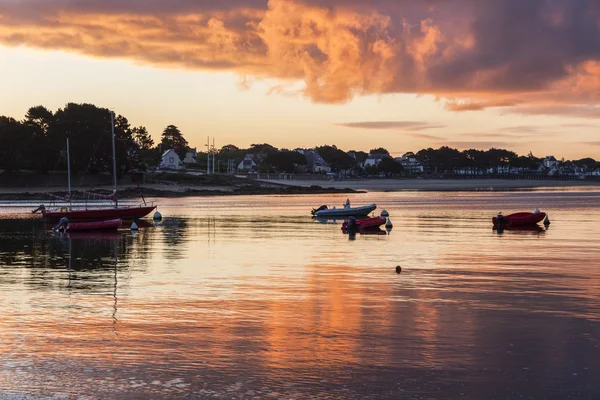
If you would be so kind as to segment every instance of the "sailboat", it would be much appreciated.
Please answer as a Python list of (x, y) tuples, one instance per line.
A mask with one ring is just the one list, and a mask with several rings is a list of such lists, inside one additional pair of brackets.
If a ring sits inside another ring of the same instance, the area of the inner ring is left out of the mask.
[[(143, 218), (157, 208), (153, 205), (147, 205), (145, 201), (138, 206), (130, 207), (119, 207), (118, 203), (117, 192), (116, 158), (115, 143), (114, 120), (114, 114), (111, 110), (110, 115), (111, 124), (112, 144), (113, 174), (113, 194), (106, 196), (94, 193), (94, 197), (110, 200), (114, 202), (114, 207), (107, 207), (103, 208), (99, 207), (91, 208), (86, 207), (82, 210), (73, 210), (71, 206), (67, 207), (63, 207), (57, 210), (47, 210), (43, 204), (32, 212), (41, 211), (44, 219), (49, 220), (59, 220), (66, 217), (69, 221), (99, 221), (120, 219), (123, 220), (133, 220)], [(68, 194), (66, 198), (70, 201), (71, 197), (70, 158), (69, 139), (67, 136), (67, 153), (68, 175)]]

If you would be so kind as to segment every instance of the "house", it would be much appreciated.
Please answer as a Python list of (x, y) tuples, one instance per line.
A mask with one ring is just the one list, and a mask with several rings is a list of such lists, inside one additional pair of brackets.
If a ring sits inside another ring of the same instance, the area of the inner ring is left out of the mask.
[(364, 168), (367, 168), (368, 166), (373, 167), (378, 167), (381, 162), (383, 158), (390, 157), (388, 154), (369, 154), (364, 163)]
[(197, 152), (196, 148), (192, 148), (194, 149), (188, 149), (188, 152), (187, 150), (186, 155), (183, 161), (184, 164), (196, 164), (197, 162)]
[(304, 153), (307, 164), (310, 170), (314, 173), (330, 173), (331, 169), (324, 159), (320, 156), (318, 152), (314, 150), (305, 150)]
[(251, 154), (247, 154), (244, 159), (239, 164), (237, 168), (238, 170), (243, 171), (250, 171), (256, 169), (257, 165), (254, 160), (254, 156)]
[(181, 169), (181, 160), (179, 156), (175, 150), (171, 149), (164, 152), (161, 158), (160, 169)]
[(410, 173), (422, 173), (424, 172), (424, 168), (423, 166), (416, 158), (403, 156), (395, 159), (398, 162), (403, 166), (404, 170)]
[(550, 155), (551, 156), (546, 156), (542, 163), (544, 167), (545, 167), (552, 170), (554, 166), (555, 167), (558, 167), (558, 162), (554, 156)]

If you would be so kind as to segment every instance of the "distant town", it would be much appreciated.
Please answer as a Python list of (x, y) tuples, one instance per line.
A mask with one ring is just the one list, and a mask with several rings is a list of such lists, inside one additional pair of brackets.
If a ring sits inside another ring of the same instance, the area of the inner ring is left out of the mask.
[[(356, 150), (345, 151), (333, 145), (324, 145), (311, 148), (280, 149), (268, 144), (254, 144), (245, 149), (230, 144), (217, 148), (207, 140), (206, 149), (191, 148), (181, 131), (174, 125), (167, 126), (162, 133), (161, 142), (156, 144), (144, 126), (132, 127), (124, 116), (118, 115), (115, 120), (116, 149), (119, 175), (135, 172), (185, 172), (253, 175), (258, 174), (272, 174), (281, 179), (291, 179), (295, 176), (319, 176), (334, 179), (356, 178), (427, 177), (551, 177), (569, 179), (585, 179), (589, 177), (600, 177), (600, 163), (594, 159), (567, 160), (550, 155), (534, 156), (531, 152), (527, 155), (519, 155), (512, 151), (503, 149), (480, 150), (476, 149), (459, 150), (444, 146), (437, 149), (427, 148), (416, 152), (408, 151), (400, 157), (394, 157), (383, 146), (366, 151)], [(25, 171), (35, 171), (45, 174), (51, 171), (66, 169), (66, 138), (69, 137), (70, 163), (73, 172), (94, 174), (108, 172), (111, 159), (109, 110), (90, 104), (70, 103), (55, 113), (42, 106), (31, 107), (22, 121), (0, 115), (0, 139), (3, 145), (0, 151), (0, 171), (10, 174)]]

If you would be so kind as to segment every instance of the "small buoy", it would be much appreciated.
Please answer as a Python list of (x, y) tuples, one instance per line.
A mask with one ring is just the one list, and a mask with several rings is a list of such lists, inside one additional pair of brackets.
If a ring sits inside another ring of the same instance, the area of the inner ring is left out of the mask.
[(138, 230), (138, 226), (135, 221), (133, 222), (132, 223), (130, 228), (132, 231), (136, 231)]
[(396, 273), (399, 274), (400, 274), (402, 270), (401, 266), (397, 265), (399, 266), (396, 266)]
[(160, 212), (156, 211), (153, 216), (154, 220), (161, 220), (162, 218), (162, 214)]
[(393, 223), (392, 225), (390, 218), (389, 220), (389, 216), (386, 221), (385, 226), (387, 229), (391, 229), (393, 227)]
[(546, 215), (546, 216), (543, 223), (544, 223), (545, 227), (546, 226), (550, 225), (550, 221), (548, 215)]
[(382, 210), (381, 215), (381, 217), (389, 217), (389, 212), (386, 210)]

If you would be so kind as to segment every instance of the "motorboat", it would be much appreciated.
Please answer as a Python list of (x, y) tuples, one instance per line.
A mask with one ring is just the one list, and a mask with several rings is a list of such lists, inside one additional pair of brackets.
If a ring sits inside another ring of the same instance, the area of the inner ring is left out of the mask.
[(63, 217), (59, 222), (53, 229), (55, 231), (77, 232), (100, 231), (104, 231), (117, 230), (122, 224), (122, 219), (116, 219), (97, 221), (76, 222), (72, 222), (67, 218)]
[(500, 213), (495, 217), (491, 218), (495, 227), (513, 227), (532, 226), (537, 224), (542, 221), (546, 218), (547, 214), (536, 209), (534, 212), (522, 212), (510, 214), (505, 216)]
[(351, 217), (346, 221), (342, 225), (341, 229), (345, 232), (351, 230), (361, 230), (377, 229), (386, 223), (387, 219), (381, 216), (377, 217), (369, 218), (357, 220), (353, 217)]
[(334, 207), (329, 209), (327, 205), (323, 205), (320, 207), (311, 211), (312, 215), (316, 217), (326, 218), (349, 217), (362, 217), (367, 216), (373, 211), (377, 208), (376, 204), (372, 204), (364, 206), (358, 207), (351, 207), (349, 201), (347, 200), (343, 207), (339, 208)]

